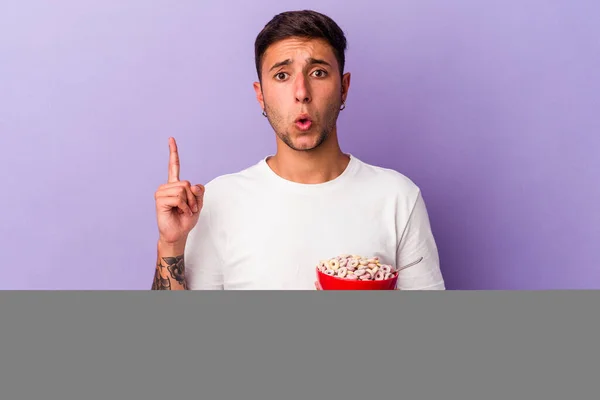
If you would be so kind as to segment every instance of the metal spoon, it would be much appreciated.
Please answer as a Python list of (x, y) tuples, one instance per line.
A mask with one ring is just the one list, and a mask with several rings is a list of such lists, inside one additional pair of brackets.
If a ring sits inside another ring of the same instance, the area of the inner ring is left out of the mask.
[(395, 271), (397, 272), (401, 271), (407, 268), (415, 265), (419, 263), (423, 260), (423, 257), (420, 257), (419, 259), (398, 269)]

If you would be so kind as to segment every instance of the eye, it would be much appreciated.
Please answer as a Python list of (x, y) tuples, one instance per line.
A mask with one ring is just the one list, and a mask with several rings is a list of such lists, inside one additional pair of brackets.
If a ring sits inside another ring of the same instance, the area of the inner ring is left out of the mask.
[(276, 74), (275, 77), (276, 80), (285, 80), (286, 76), (287, 78), (287, 73), (283, 72), (280, 72)]
[(327, 71), (320, 69), (313, 72), (313, 75), (318, 78), (322, 78), (327, 76)]

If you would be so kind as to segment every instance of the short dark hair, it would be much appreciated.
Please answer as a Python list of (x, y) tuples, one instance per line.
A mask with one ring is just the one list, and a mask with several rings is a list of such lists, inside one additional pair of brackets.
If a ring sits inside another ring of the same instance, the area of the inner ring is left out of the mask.
[(332, 47), (340, 69), (340, 75), (343, 75), (345, 60), (345, 51), (347, 46), (347, 42), (344, 33), (337, 23), (327, 16), (318, 12), (310, 10), (304, 10), (300, 11), (290, 11), (281, 13), (275, 16), (269, 21), (258, 35), (255, 41), (255, 58), (256, 68), (259, 80), (261, 80), (262, 64), (263, 57), (268, 47), (274, 43), (287, 38), (294, 37), (298, 37), (312, 39), (320, 38), (328, 42)]

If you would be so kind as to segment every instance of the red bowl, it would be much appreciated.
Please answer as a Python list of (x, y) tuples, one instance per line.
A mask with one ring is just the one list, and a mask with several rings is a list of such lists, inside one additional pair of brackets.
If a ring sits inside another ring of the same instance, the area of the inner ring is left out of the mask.
[(395, 290), (397, 282), (398, 274), (396, 273), (393, 277), (383, 280), (350, 280), (338, 277), (328, 275), (322, 272), (318, 268), (316, 269), (317, 275), (317, 279), (323, 290)]

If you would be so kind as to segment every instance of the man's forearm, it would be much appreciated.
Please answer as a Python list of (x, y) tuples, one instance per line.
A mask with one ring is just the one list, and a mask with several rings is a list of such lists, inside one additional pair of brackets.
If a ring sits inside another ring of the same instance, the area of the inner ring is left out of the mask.
[(157, 248), (157, 260), (154, 278), (152, 286), (152, 290), (188, 290), (185, 278), (185, 271), (184, 256), (185, 244), (175, 245), (164, 245), (159, 241)]

